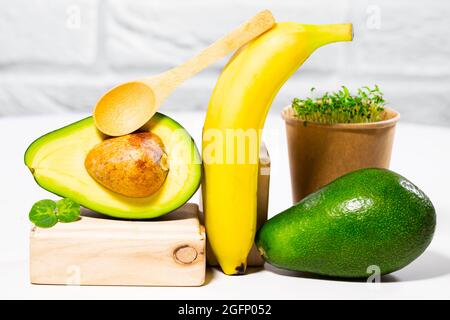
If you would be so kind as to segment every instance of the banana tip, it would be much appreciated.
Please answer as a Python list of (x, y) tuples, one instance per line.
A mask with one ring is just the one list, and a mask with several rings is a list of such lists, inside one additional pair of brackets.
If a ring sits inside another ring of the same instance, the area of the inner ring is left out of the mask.
[(245, 273), (246, 267), (244, 263), (242, 263), (237, 267), (235, 268), (236, 272), (235, 274), (237, 275), (241, 275)]
[(354, 37), (354, 31), (353, 24), (350, 23), (349, 26), (350, 30), (349, 34), (350, 32), (350, 39), (348, 40), (352, 41)]

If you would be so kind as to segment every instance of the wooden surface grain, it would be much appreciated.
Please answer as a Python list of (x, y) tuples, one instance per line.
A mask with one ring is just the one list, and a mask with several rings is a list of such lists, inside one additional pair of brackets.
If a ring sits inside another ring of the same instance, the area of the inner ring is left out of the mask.
[(31, 282), (37, 284), (110, 285), (198, 286), (203, 284), (205, 277), (205, 232), (198, 219), (198, 208), (196, 204), (188, 203), (177, 210), (157, 220), (137, 221), (130, 221), (107, 218), (86, 210), (79, 221), (71, 223), (59, 223), (50, 229), (33, 228), (30, 235), (30, 274)]

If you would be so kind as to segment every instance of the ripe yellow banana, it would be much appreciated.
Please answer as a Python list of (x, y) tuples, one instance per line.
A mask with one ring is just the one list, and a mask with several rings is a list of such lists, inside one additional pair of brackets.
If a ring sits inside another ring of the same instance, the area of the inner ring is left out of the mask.
[(204, 177), (202, 190), (207, 234), (211, 246), (224, 273), (231, 274), (245, 273), (247, 257), (254, 241), (256, 225), (257, 182), (260, 135), (267, 113), (276, 94), (287, 79), (292, 75), (314, 50), (328, 43), (352, 40), (352, 24), (318, 25), (290, 23), (280, 23), (236, 52), (222, 72), (210, 99), (203, 131), (202, 147), (203, 151)]

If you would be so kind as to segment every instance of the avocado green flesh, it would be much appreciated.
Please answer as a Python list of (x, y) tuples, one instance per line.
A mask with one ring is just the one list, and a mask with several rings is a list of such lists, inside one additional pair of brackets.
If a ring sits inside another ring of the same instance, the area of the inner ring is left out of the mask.
[(391, 171), (383, 169), (363, 169), (341, 177), (318, 191), (308, 196), (297, 204), (272, 218), (257, 233), (256, 242), (265, 259), (270, 263), (281, 268), (338, 277), (367, 277), (374, 272), (369, 267), (374, 265), (379, 267), (383, 275), (400, 269), (412, 262), (427, 248), (433, 237), (436, 221), (435, 210), (427, 196), (407, 179)]
[(70, 198), (85, 207), (110, 216), (129, 219), (135, 219), (154, 218), (174, 210), (188, 201), (198, 188), (201, 180), (201, 166), (199, 153), (192, 138), (182, 126), (172, 119), (157, 112), (152, 118), (142, 129), (151, 131), (160, 137), (164, 144), (169, 162), (169, 172), (163, 185), (155, 194), (144, 198), (131, 198), (112, 192), (98, 183), (90, 176), (85, 168), (84, 163), (86, 156), (91, 149), (106, 138), (96, 128), (92, 117), (89, 117), (47, 134), (39, 138), (30, 145), (25, 154), (25, 163), (32, 173), (37, 183), (45, 189), (60, 196)]

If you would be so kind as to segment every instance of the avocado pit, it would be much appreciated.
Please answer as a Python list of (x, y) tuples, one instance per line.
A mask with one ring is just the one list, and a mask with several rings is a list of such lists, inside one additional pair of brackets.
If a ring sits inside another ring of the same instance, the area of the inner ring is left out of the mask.
[(125, 196), (138, 198), (143, 197), (147, 197), (157, 192), (163, 185), (169, 170), (168, 159), (163, 142), (157, 135), (151, 132), (140, 132), (105, 140), (100, 143), (90, 150), (85, 159), (85, 167), (92, 178), (105, 187), (112, 191)]

